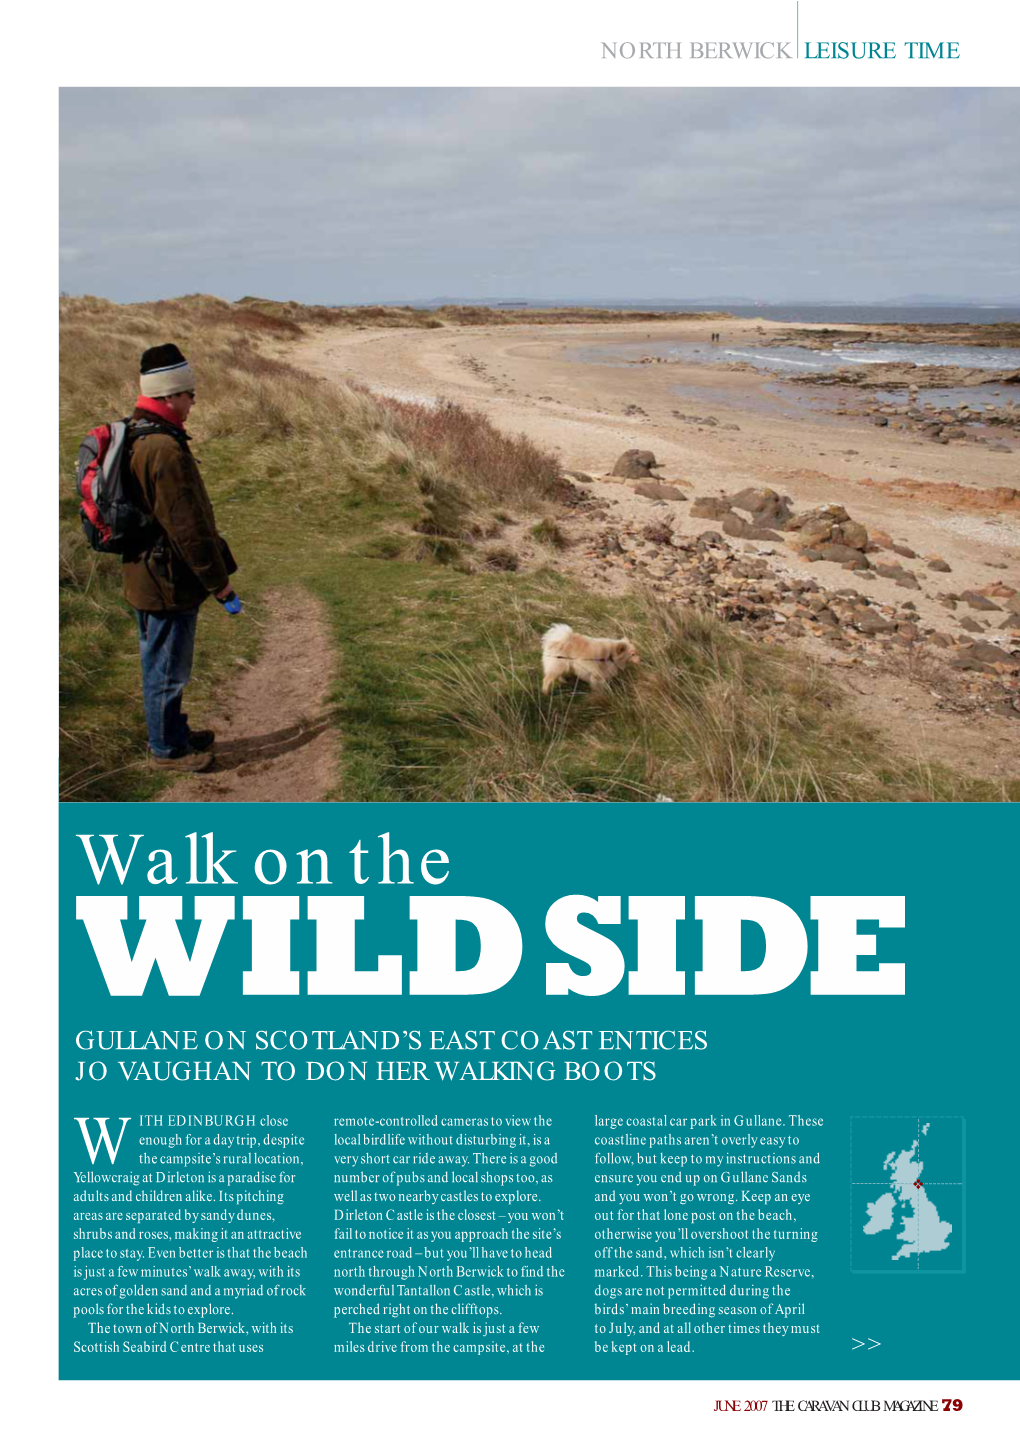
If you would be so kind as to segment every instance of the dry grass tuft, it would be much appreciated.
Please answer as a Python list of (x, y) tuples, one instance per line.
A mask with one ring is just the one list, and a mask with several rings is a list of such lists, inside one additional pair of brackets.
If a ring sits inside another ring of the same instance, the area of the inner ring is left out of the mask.
[(468, 487), (473, 498), (493, 505), (535, 507), (553, 495), (559, 483), (560, 467), (555, 457), (542, 450), (525, 435), (509, 435), (498, 430), (484, 415), (448, 401), (432, 406), (379, 397), (408, 446), (432, 459), (435, 465)]
[(569, 544), (567, 537), (554, 519), (546, 517), (532, 528), (532, 535), (539, 544), (547, 546), (557, 551), (566, 550)]

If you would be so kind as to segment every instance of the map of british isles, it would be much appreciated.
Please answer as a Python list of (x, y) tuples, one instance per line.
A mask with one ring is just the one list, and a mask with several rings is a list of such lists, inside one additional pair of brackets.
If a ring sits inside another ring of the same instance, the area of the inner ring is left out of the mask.
[(953, 1225), (941, 1218), (935, 1204), (927, 1194), (922, 1178), (923, 1164), (920, 1158), (922, 1138), (927, 1135), (931, 1123), (925, 1123), (909, 1149), (889, 1152), (882, 1166), (889, 1175), (889, 1190), (866, 1204), (868, 1219), (863, 1228), (864, 1234), (874, 1234), (893, 1229), (898, 1224), (901, 1230), (895, 1235), (901, 1246), (891, 1257), (895, 1261), (949, 1249)]

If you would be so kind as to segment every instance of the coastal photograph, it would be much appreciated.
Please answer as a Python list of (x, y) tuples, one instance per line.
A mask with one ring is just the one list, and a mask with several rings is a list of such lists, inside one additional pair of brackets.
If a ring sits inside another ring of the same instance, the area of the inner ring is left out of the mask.
[(70, 801), (1010, 802), (1020, 800), (1020, 124), (1020, 89), (382, 89), (71, 89), (60, 93), (60, 799)]

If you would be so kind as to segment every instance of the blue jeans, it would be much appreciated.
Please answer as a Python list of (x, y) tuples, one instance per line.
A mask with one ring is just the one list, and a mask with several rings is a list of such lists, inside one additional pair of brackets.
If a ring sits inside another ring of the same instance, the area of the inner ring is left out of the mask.
[(181, 755), (188, 749), (190, 733), (186, 715), (182, 710), (182, 694), (191, 677), (198, 607), (192, 610), (177, 612), (155, 612), (135, 611), (138, 619), (144, 707), (150, 750), (155, 756), (165, 758)]

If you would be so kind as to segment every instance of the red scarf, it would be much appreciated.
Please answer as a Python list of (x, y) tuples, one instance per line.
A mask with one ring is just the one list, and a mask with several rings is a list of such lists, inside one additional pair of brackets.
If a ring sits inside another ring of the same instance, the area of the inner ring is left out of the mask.
[(185, 430), (179, 414), (167, 403), (161, 399), (138, 396), (136, 403), (136, 409), (148, 412), (180, 430)]

